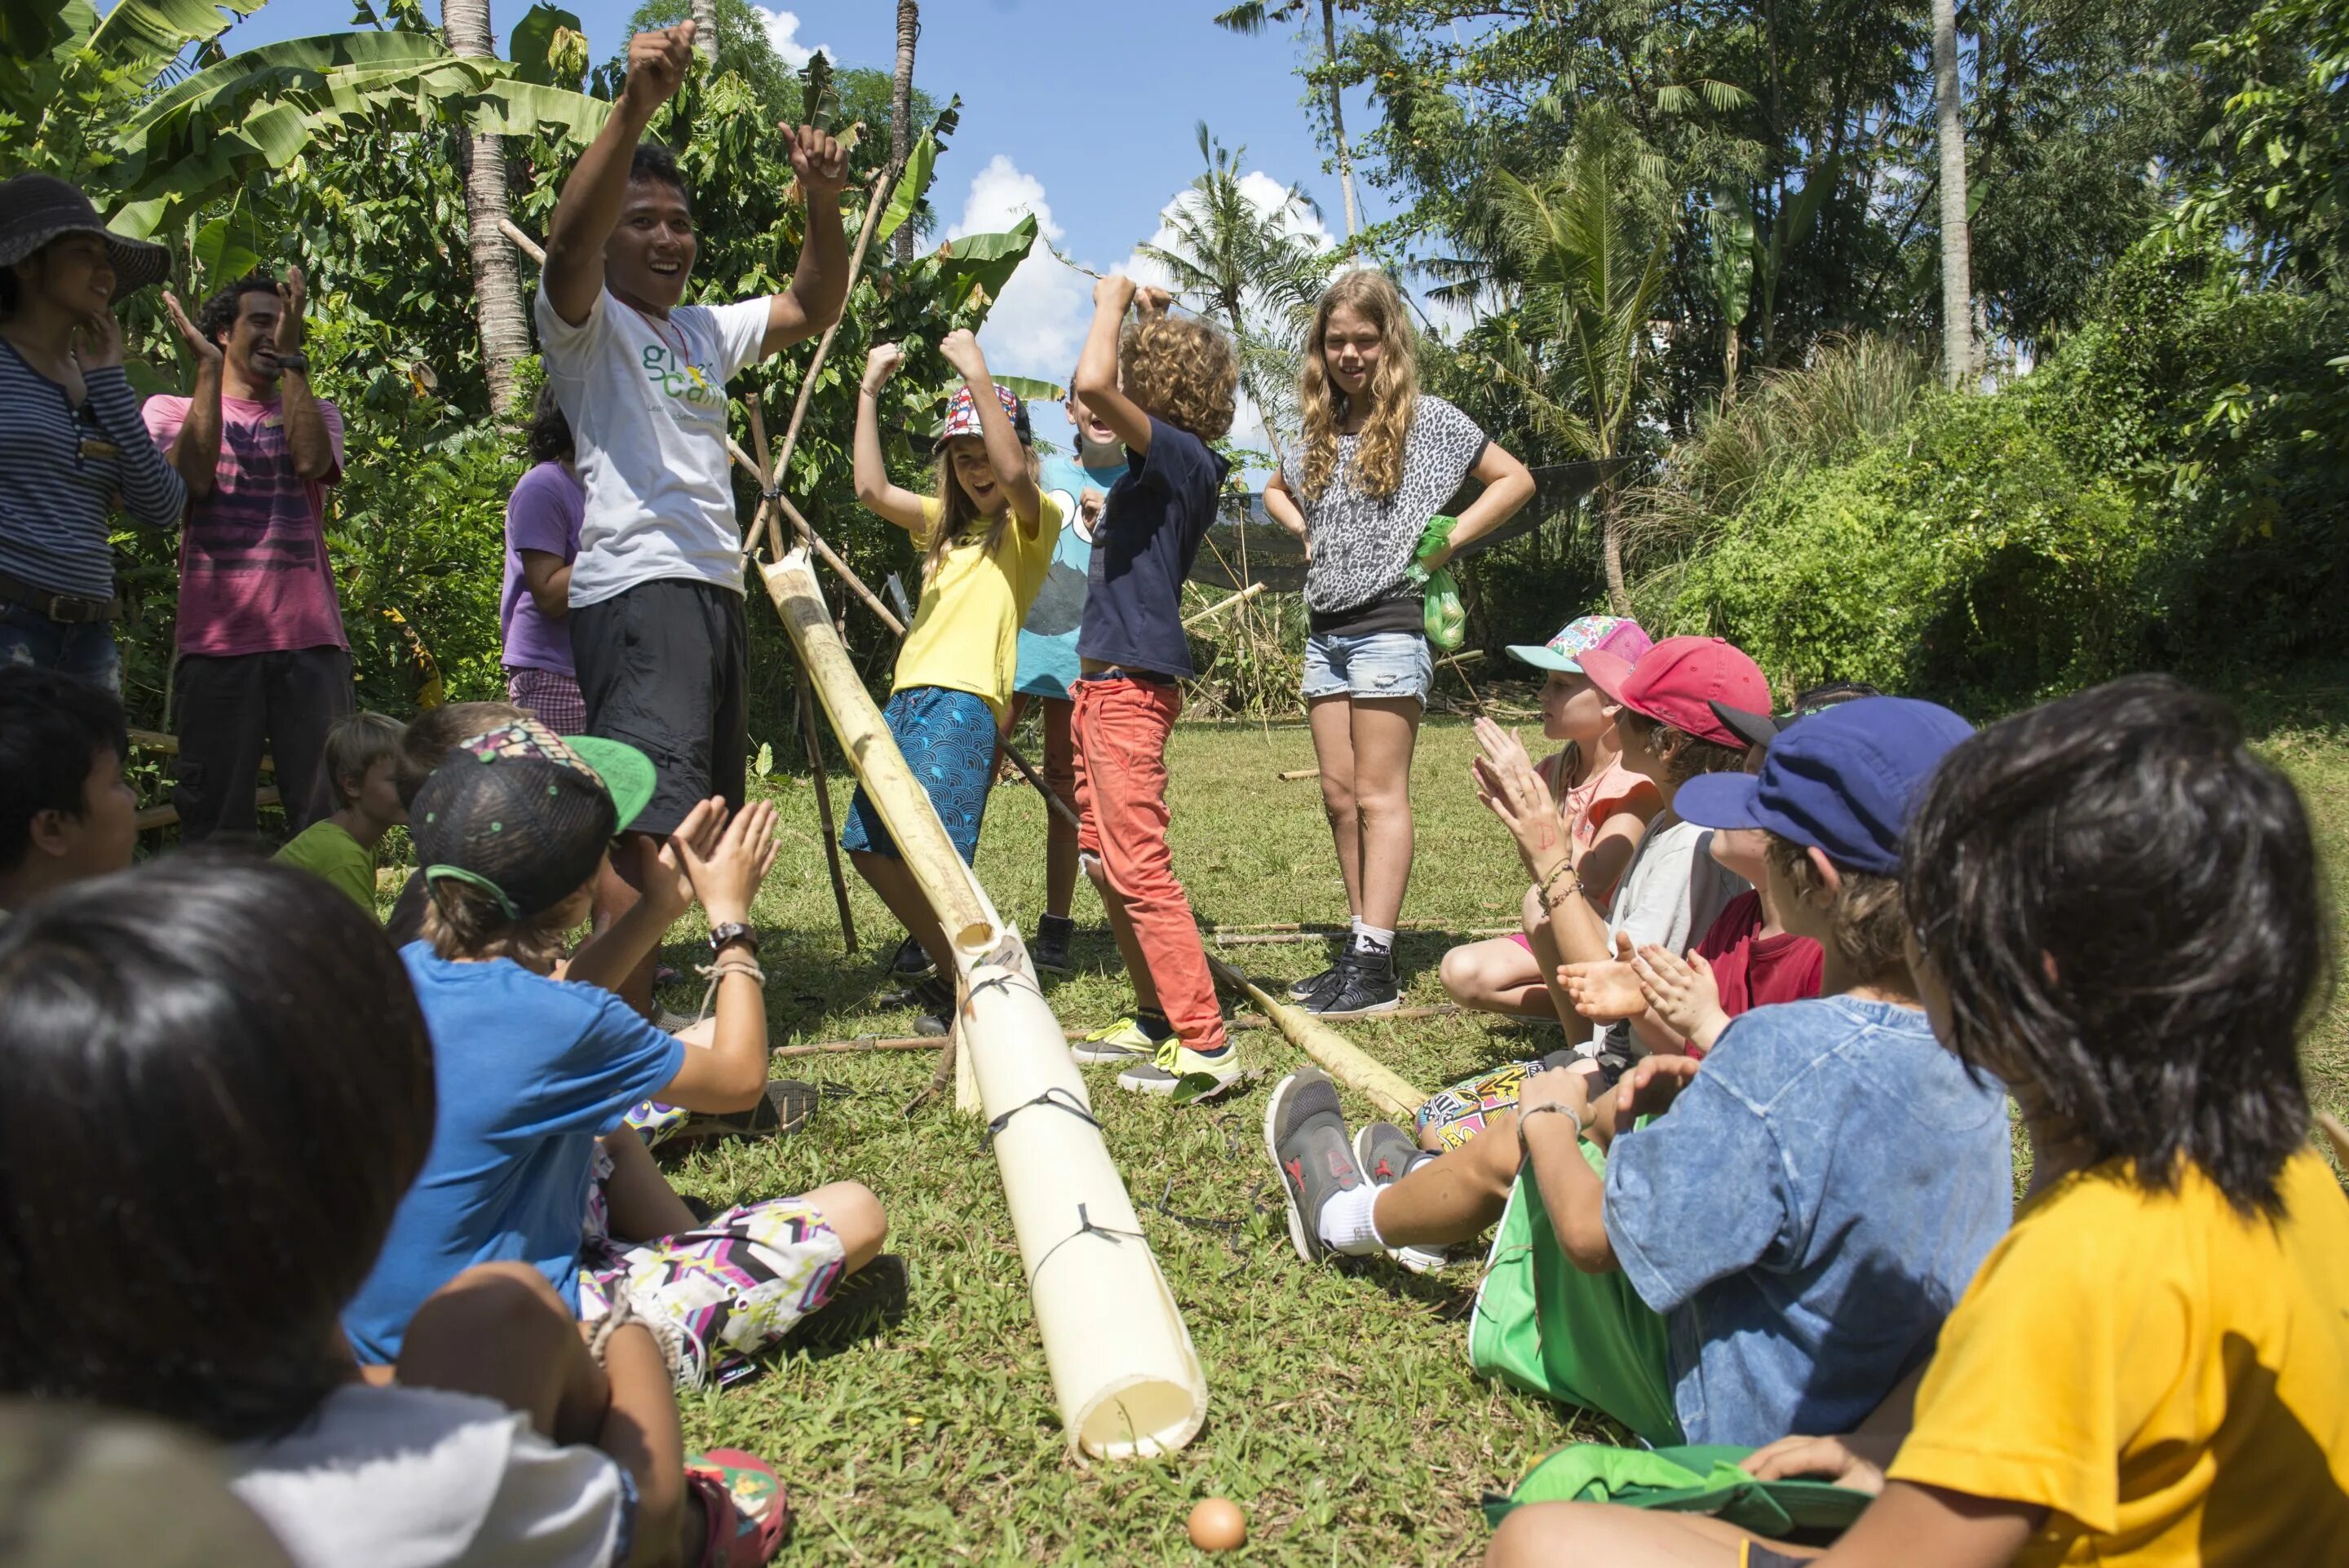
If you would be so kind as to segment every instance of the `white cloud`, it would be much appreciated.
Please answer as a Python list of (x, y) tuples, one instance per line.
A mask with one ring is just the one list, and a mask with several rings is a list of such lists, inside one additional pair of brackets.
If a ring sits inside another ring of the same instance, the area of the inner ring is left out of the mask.
[(788, 10), (769, 10), (753, 3), (750, 8), (761, 24), (771, 45), (787, 66), (794, 69), (804, 67), (814, 53), (823, 52), (837, 59), (837, 54), (825, 45), (802, 43), (797, 35), (802, 23), (795, 13)]
[(1043, 185), (1038, 180), (1019, 170), (1009, 156), (998, 153), (973, 177), (959, 221), (947, 232), (949, 240), (970, 233), (1000, 232), (1012, 226), (1021, 216), (1033, 214), (1043, 238), (1057, 244), (1064, 235), (1063, 228), (1054, 221)]

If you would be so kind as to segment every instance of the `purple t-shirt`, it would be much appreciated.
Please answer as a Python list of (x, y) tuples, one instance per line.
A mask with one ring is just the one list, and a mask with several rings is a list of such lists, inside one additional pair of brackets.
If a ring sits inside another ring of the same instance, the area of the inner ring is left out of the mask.
[(506, 519), (506, 550), (501, 612), (504, 667), (536, 669), (574, 675), (567, 621), (545, 617), (528, 591), (520, 554), (523, 550), (542, 551), (572, 563), (579, 552), (585, 493), (580, 480), (561, 462), (543, 462), (533, 467), (522, 478), (510, 498)]

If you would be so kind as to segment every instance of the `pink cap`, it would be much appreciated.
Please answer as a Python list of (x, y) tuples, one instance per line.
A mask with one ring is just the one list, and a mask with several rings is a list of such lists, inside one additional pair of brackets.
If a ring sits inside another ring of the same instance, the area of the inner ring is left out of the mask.
[(1633, 711), (1710, 742), (1742, 748), (1747, 742), (1721, 721), (1710, 706), (1713, 701), (1750, 711), (1769, 712), (1773, 698), (1765, 677), (1749, 656), (1722, 637), (1679, 636), (1656, 644), (1634, 662), (1596, 648), (1579, 655), (1583, 673), (1602, 693)]

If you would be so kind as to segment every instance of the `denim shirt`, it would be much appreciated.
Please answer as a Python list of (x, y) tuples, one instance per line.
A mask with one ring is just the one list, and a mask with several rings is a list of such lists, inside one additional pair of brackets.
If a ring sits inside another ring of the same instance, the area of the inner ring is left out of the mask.
[(1835, 996), (1757, 1008), (1736, 1018), (1667, 1113), (1613, 1142), (1606, 1174), (1604, 1221), (1616, 1256), (1638, 1295), (1667, 1320), (1675, 1407), (1689, 1443), (1755, 1446), (1786, 1435), (1847, 1433), (1931, 1352), (1940, 1326), (2012, 1219), (2011, 1144), (2003, 1086), (1972, 1075), (1933, 1039), (1921, 1012), (1889, 1004)]

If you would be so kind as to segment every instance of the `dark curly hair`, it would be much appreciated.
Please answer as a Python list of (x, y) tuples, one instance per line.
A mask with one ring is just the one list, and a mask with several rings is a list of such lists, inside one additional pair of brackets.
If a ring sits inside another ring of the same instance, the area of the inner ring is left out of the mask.
[(527, 432), (527, 450), (533, 464), (573, 460), (575, 457), (574, 438), (566, 417), (557, 402), (551, 387), (543, 387), (538, 395)]
[(238, 279), (205, 300), (200, 310), (196, 323), (198, 330), (207, 340), (224, 346), (241, 314), (241, 300), (244, 295), (258, 293), (277, 298), (277, 282), (264, 273), (256, 271)]
[(2330, 976), (2317, 858), (2302, 801), (2288, 780), (2250, 751), (2230, 709), (2168, 676), (2141, 674), (2045, 705), (1982, 730), (1942, 761), (1906, 834), (1902, 882), (1915, 944), (1949, 988), (1949, 1048), (2004, 1080), (2092, 1164), (2128, 1161), (2139, 1184), (2168, 1191), (2190, 1161), (2243, 1213), (2277, 1213), (2282, 1167), (2306, 1141), (2310, 1119), (2295, 1041)]
[(633, 151), (629, 173), (630, 182), (647, 181), (668, 184), (689, 201), (691, 194), (679, 169), (674, 152), (665, 145), (651, 141), (640, 141)]
[(1125, 394), (1152, 415), (1209, 443), (1222, 439), (1230, 429), (1235, 415), (1237, 361), (1230, 340), (1219, 330), (1199, 319), (1169, 315), (1135, 321), (1125, 328), (1121, 341), (1121, 360)]

